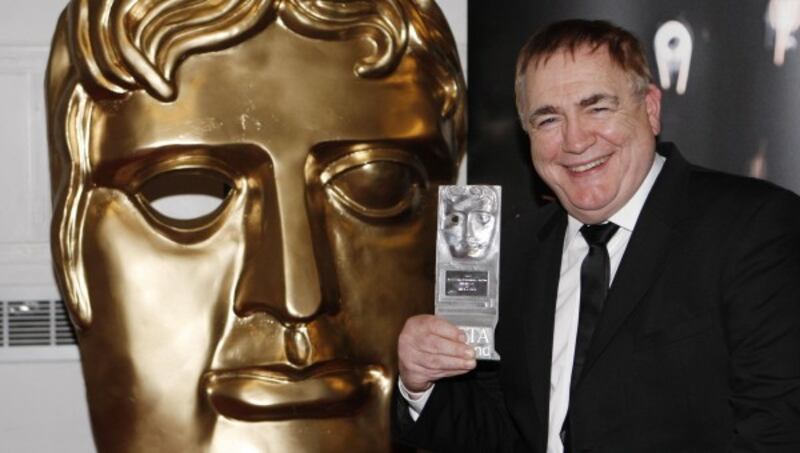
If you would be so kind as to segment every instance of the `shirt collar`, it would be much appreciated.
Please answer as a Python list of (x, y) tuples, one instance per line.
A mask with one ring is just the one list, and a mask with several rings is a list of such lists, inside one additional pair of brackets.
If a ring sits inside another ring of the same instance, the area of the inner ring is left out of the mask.
[[(632, 232), (649, 193), (653, 186), (664, 165), (665, 158), (656, 152), (654, 160), (648, 173), (642, 183), (634, 194), (623, 207), (611, 216), (608, 220), (618, 225), (623, 229)], [(568, 215), (568, 223), (565, 236), (564, 245), (564, 250), (567, 250), (571, 242), (576, 238), (583, 223), (570, 215)]]

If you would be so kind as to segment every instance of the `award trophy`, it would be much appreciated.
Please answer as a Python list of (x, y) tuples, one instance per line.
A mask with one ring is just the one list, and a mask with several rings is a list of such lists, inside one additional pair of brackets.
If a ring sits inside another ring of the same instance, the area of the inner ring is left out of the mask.
[(499, 360), (499, 356), (494, 347), (494, 330), (497, 324), (499, 301), (499, 263), (501, 190), (500, 186), (485, 186), (481, 185), (463, 186), (442, 185), (439, 189), (436, 273), (436, 287), (435, 314), (461, 327), (467, 337), (467, 342), (475, 348), (476, 358), (483, 360)]

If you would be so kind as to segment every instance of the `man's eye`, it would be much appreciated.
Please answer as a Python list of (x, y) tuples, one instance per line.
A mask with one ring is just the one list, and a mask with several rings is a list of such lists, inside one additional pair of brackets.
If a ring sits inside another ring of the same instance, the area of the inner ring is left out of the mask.
[(159, 221), (171, 226), (178, 228), (197, 226), (212, 220), (223, 208), (233, 185), (227, 177), (215, 171), (206, 169), (183, 169), (163, 172), (148, 179), (140, 186), (136, 194), (137, 200)]
[[(336, 162), (329, 167), (333, 167), (333, 171), (325, 171), (322, 178), (327, 194), (358, 216), (373, 220), (390, 219), (412, 212), (420, 205), (423, 191), (428, 183), (423, 171), (417, 166), (399, 159), (391, 160), (374, 160), (364, 163), (346, 163)], [(348, 155), (345, 160), (351, 159)]]
[(541, 128), (549, 126), (555, 123), (557, 118), (553, 117), (547, 117), (540, 120), (535, 123), (537, 128)]

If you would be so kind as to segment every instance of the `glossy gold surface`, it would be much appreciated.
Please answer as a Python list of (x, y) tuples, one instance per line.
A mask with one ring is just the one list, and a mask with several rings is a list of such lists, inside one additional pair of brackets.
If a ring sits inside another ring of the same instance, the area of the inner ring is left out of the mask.
[[(438, 184), (453, 182), (464, 147), (464, 87), (452, 38), (440, 10), (431, 1), (210, 0), (122, 1), (74, 0), (62, 15), (53, 42), (47, 81), (49, 139), (55, 201), (52, 246), (58, 281), (78, 333), (95, 442), (100, 452), (294, 452), (389, 451), (388, 406), (396, 364), (394, 353), (397, 334), (407, 316), (432, 309), (436, 195)], [(210, 209), (182, 218), (162, 209), (159, 198), (197, 193), (217, 201)]]

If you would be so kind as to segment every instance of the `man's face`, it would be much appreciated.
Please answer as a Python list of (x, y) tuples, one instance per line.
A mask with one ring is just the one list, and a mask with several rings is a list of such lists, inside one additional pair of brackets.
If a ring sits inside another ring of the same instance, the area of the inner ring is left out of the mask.
[(452, 256), (459, 258), (471, 258), (478, 259), (485, 256), (491, 243), (496, 221), (496, 215), (492, 208), (492, 204), (490, 200), (465, 197), (453, 201), (447, 205), (443, 228), (444, 237), (448, 244)]
[(631, 78), (611, 60), (604, 47), (592, 53), (586, 47), (576, 49), (574, 56), (567, 51), (560, 51), (543, 63), (529, 65), (524, 77), (526, 111), (524, 116), (530, 139), (533, 162), (538, 173), (553, 191), (568, 213), (585, 223), (598, 223), (606, 220), (623, 206), (633, 195), (648, 172), (654, 157), (655, 137), (660, 129), (660, 91), (651, 84), (644, 94), (637, 94)]
[[(95, 437), (100, 451), (330, 452), (388, 450), (389, 399), (396, 337), (406, 317), (431, 309), (437, 185), (450, 177), (454, 161), (440, 130), (439, 104), (432, 97), (434, 82), (416, 58), (406, 56), (391, 77), (373, 80), (355, 77), (352, 65), (368, 51), (361, 41), (328, 42), (299, 37), (275, 23), (232, 49), (189, 57), (178, 72), (178, 98), (163, 104), (140, 90), (121, 100), (99, 102), (92, 115), (91, 186), (82, 234), (83, 268), (92, 309), (92, 327), (81, 333), (80, 344)], [(213, 192), (194, 186), (217, 186), (220, 206), (186, 221), (172, 218), (152, 202), (158, 191)]]

